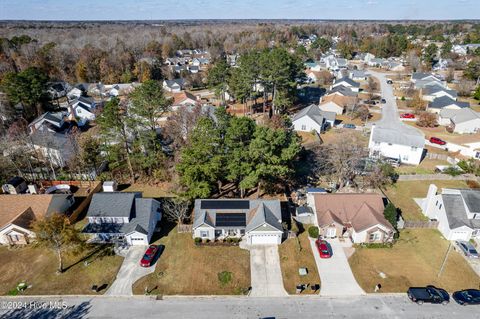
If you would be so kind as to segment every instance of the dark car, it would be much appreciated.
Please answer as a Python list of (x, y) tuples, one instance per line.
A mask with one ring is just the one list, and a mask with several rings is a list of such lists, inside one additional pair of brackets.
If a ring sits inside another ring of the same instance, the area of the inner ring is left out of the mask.
[(353, 124), (344, 124), (344, 126), (342, 127), (349, 129), (356, 129), (356, 126)]
[(431, 137), (429, 140), (431, 143), (441, 145), (445, 145), (446, 143), (446, 142), (439, 138), (435, 137)]
[(386, 99), (381, 99), (381, 103), (384, 104), (386, 103)]
[(474, 289), (465, 289), (467, 290), (457, 291), (452, 294), (452, 297), (458, 304), (463, 305), (476, 305), (480, 304), (480, 290)]
[(465, 241), (458, 240), (460, 241), (455, 241), (455, 242), (457, 246), (466, 257), (473, 258), (479, 258), (479, 255), (477, 251), (473, 245), (469, 242)]
[(393, 84), (393, 81), (389, 79), (387, 79), (386, 83), (389, 84)]
[(162, 253), (165, 247), (166, 246), (160, 245), (150, 245), (145, 252), (145, 253), (140, 262), (141, 267), (149, 267), (153, 265), (155, 258), (157, 255)]
[(430, 285), (425, 287), (412, 287), (408, 289), (407, 294), (410, 300), (419, 304), (428, 303), (441, 304), (445, 305), (449, 303), (449, 294), (444, 289), (438, 288)]

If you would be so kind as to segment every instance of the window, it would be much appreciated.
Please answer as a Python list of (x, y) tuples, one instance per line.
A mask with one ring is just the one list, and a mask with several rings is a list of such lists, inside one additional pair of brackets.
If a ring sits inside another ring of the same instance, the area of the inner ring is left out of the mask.
[(435, 204), (435, 206), (438, 206), (438, 199)]
[(207, 231), (200, 231), (200, 237), (204, 238), (209, 236), (209, 232)]
[(302, 125), (301, 128), (302, 131), (306, 131), (307, 129), (306, 130), (306, 125)]
[(408, 155), (403, 155), (402, 158), (402, 160), (407, 161), (408, 161)]
[(442, 208), (442, 204), (440, 204), (439, 207), (440, 210)]
[(480, 152), (476, 152), (475, 154), (475, 158), (479, 159), (480, 157)]
[(371, 233), (369, 236), (369, 240), (372, 241), (376, 241), (380, 240), (381, 236), (382, 235), (378, 232), (373, 232), (375, 233)]

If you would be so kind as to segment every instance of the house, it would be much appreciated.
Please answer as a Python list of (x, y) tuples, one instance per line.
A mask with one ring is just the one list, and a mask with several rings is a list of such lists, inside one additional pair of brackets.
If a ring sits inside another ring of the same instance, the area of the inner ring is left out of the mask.
[(344, 78), (336, 79), (330, 89), (332, 89), (336, 87), (341, 85), (349, 88), (353, 91), (355, 92), (359, 92), (360, 84), (347, 77), (342, 77)]
[(179, 107), (184, 106), (194, 106), (199, 104), (197, 97), (192, 94), (191, 93), (186, 91), (183, 91), (178, 93), (174, 93), (173, 96), (172, 108), (175, 112)]
[(433, 65), (432, 69), (436, 71), (447, 70), (453, 63), (452, 59), (445, 59), (441, 58)]
[(414, 85), (415, 89), (421, 89), (428, 86), (433, 86), (438, 85), (436, 86), (446, 87), (445, 81), (443, 79), (436, 75), (429, 73), (418, 72), (414, 72), (411, 78), (411, 82), (415, 84)]
[(416, 165), (418, 165), (422, 159), (425, 140), (424, 134), (415, 128), (399, 123), (392, 126), (393, 125), (376, 124), (372, 125), (369, 141), (369, 150), (370, 156), (375, 158), (382, 157), (391, 158), (397, 160), (401, 163)]
[(363, 57), (363, 61), (368, 64), (369, 64), (370, 61), (375, 58), (375, 55), (374, 55), (370, 53), (366, 53)]
[(430, 184), (427, 197), (421, 200), (420, 206), (424, 215), (431, 219), (438, 220), (438, 229), (447, 240), (463, 240), (468, 241), (472, 239), (480, 237), (480, 191), (473, 189), (450, 189), (444, 188), (439, 194), (437, 185)]
[(335, 95), (355, 97), (357, 96), (357, 93), (352, 91), (351, 88), (341, 85), (337, 85), (339, 86), (336, 86), (332, 89), (327, 92), (326, 96)]
[(196, 199), (194, 207), (193, 237), (212, 240), (230, 237), (245, 238), (248, 244), (253, 245), (277, 245), (281, 243), (284, 232), (282, 224), (282, 218), (280, 200), (216, 199)]
[(55, 166), (64, 168), (73, 157), (74, 153), (74, 147), (72, 141), (69, 137), (68, 132), (56, 132), (45, 129), (39, 129), (30, 134), (31, 143), (36, 151), (41, 154), (45, 161), (50, 163)]
[(169, 80), (164, 80), (163, 83), (163, 87), (166, 91), (171, 92), (179, 92), (184, 89), (185, 84), (185, 80), (181, 78), (177, 78), (179, 79)]
[(393, 226), (386, 220), (383, 214), (385, 206), (384, 198), (380, 195), (375, 193), (336, 193), (332, 194), (324, 193), (311, 193), (307, 192), (307, 205), (313, 209), (315, 215), (314, 222), (319, 229), (319, 233), (324, 237), (333, 238), (337, 237), (344, 238), (350, 238), (353, 243), (383, 243), (392, 241), (395, 230)]
[(368, 78), (368, 74), (363, 70), (353, 70), (349, 72), (349, 78), (353, 80), (354, 81), (366, 81)]
[(68, 115), (71, 120), (75, 120), (79, 126), (83, 126), (89, 122), (94, 121), (96, 117), (95, 113), (97, 105), (93, 98), (89, 97), (80, 96), (80, 97), (71, 102), (68, 107), (69, 111)]
[(307, 70), (310, 70), (316, 72), (320, 72), (322, 69), (321, 63), (319, 62), (313, 61), (315, 62), (305, 62), (304, 65)]
[(451, 90), (442, 86), (438, 85), (431, 85), (424, 87), (421, 91), (423, 100), (431, 102), (437, 98), (443, 97), (446, 96), (450, 98), (451, 99), (456, 100), (457, 98), (457, 93), (455, 90)]
[(336, 94), (332, 94), (334, 95), (330, 95), (322, 97), (321, 102), (319, 106), (320, 110), (326, 112), (333, 112), (338, 115), (342, 115), (346, 109), (354, 106), (357, 102), (357, 97), (343, 96)]
[(67, 212), (74, 203), (73, 195), (69, 194), (33, 194), (27, 195), (24, 194), (20, 195), (0, 195), (0, 244), (5, 245), (22, 245), (30, 243), (36, 236), (31, 227), (31, 223), (36, 220), (58, 213), (62, 214)]
[(439, 113), (443, 110), (449, 109), (450, 110), (457, 110), (470, 107), (470, 104), (467, 102), (463, 102), (457, 101), (447, 96), (444, 96), (436, 98), (433, 101), (428, 104), (427, 111), (431, 112), (432, 113)]
[(383, 65), (387, 60), (386, 60), (382, 58), (371, 58), (367, 63), (368, 66), (373, 67), (382, 67)]
[(341, 69), (346, 69), (347, 67), (348, 62), (346, 59), (342, 58), (338, 58), (333, 55), (329, 55), (323, 58), (323, 60), (326, 68), (332, 71), (338, 71)]
[(68, 91), (67, 96), (67, 98), (72, 100), (80, 97), (84, 94), (82, 90), (81, 89), (77, 87), (73, 87), (72, 89)]
[(470, 108), (463, 108), (458, 110), (445, 109), (440, 112), (439, 117), (439, 124), (444, 125), (448, 125), (454, 133), (464, 134), (468, 134), (477, 133), (480, 129), (480, 113), (476, 112)]
[(465, 44), (463, 45), (454, 45), (452, 48), (452, 52), (453, 52), (460, 55), (466, 55), (480, 48), (480, 44)]
[(66, 96), (70, 86), (65, 82), (54, 82), (47, 84), (47, 86), (46, 92), (49, 95), (51, 99), (57, 99)]
[(2, 185), (2, 187), (3, 193), (8, 194), (20, 194), (26, 192), (27, 188), (27, 185), (25, 181), (22, 177), (16, 176), (7, 181), (6, 184)]
[(392, 61), (388, 61), (385, 65), (385, 68), (391, 71), (397, 72), (401, 72), (405, 71), (406, 68), (405, 67), (401, 62)]
[(108, 243), (112, 242), (129, 245), (148, 245), (151, 241), (153, 233), (154, 234), (157, 222), (161, 220), (162, 216), (160, 208), (160, 204), (157, 200), (149, 198), (142, 198), (142, 193), (124, 192), (106, 192), (102, 193), (95, 193), (92, 198), (87, 214), (88, 223), (81, 232), (91, 235), (91, 242)]
[(292, 119), (292, 123), (295, 131), (299, 131), (310, 132), (315, 131), (319, 134), (321, 133), (329, 127), (333, 127), (335, 122), (336, 114), (335, 112), (322, 111), (317, 105), (313, 104), (297, 112)]
[(322, 76), (320, 72), (314, 71), (310, 69), (305, 72), (307, 77), (307, 82), (310, 83), (315, 83), (319, 81), (319, 80)]
[(28, 126), (29, 134), (43, 127), (53, 132), (58, 131), (62, 131), (67, 125), (66, 120), (68, 113), (66, 112), (46, 112), (41, 115), (32, 121)]
[(202, 67), (209, 64), (210, 62), (211, 61), (207, 58), (194, 58), (191, 63), (193, 66)]

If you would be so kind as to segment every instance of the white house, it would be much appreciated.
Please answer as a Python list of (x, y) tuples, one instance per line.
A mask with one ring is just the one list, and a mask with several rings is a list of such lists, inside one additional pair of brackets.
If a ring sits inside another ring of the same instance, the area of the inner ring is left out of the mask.
[(333, 85), (330, 88), (331, 90), (336, 87), (341, 85), (342, 86), (350, 88), (351, 90), (355, 92), (359, 92), (360, 84), (347, 77), (342, 77), (344, 78), (337, 79), (335, 80)]
[(456, 100), (457, 98), (457, 93), (455, 90), (451, 90), (442, 86), (438, 85), (430, 85), (425, 87), (421, 89), (422, 95), (422, 99), (426, 101), (432, 102), (433, 101), (437, 98), (443, 97), (445, 96), (450, 98), (451, 99)]
[(96, 117), (95, 113), (96, 107), (96, 103), (93, 98), (80, 96), (80, 97), (71, 102), (68, 107), (69, 111), (69, 116), (71, 120), (76, 120), (79, 126), (83, 126), (90, 121), (94, 121)]
[(319, 105), (320, 110), (326, 112), (333, 112), (338, 115), (342, 115), (346, 109), (355, 106), (357, 102), (357, 98), (349, 96), (344, 96), (337, 94), (332, 94), (322, 97), (321, 101)]
[(229, 237), (242, 238), (250, 245), (277, 245), (281, 243), (284, 232), (282, 224), (282, 217), (280, 204), (280, 200), (268, 200), (220, 199), (196, 199), (195, 203), (193, 219), (193, 237), (211, 240), (224, 239)]
[(183, 90), (185, 84), (185, 80), (181, 78), (177, 78), (179, 79), (169, 80), (164, 80), (163, 83), (163, 87), (166, 91), (171, 92), (179, 92), (182, 90)]
[(142, 198), (142, 193), (114, 192), (94, 193), (87, 214), (88, 224), (83, 228), (82, 232), (90, 235), (93, 242), (104, 243), (118, 243), (130, 245), (148, 245), (151, 241), (153, 235), (158, 221), (162, 218), (160, 207), (160, 203), (156, 200), (149, 198)]
[(442, 193), (438, 193), (437, 185), (431, 184), (426, 197), (421, 202), (421, 208), (424, 215), (431, 219), (435, 219), (439, 222), (438, 229), (447, 240), (463, 240), (468, 241), (473, 238), (480, 238), (480, 191), (473, 189), (442, 189)]
[(391, 224), (386, 220), (383, 214), (384, 210), (384, 200), (379, 194), (373, 193), (313, 193), (307, 192), (307, 204), (313, 211), (315, 215), (314, 221), (321, 235), (328, 238), (350, 238), (353, 243), (383, 243), (392, 241), (395, 230)]
[(470, 108), (464, 108), (457, 110), (442, 110), (439, 115), (439, 125), (447, 125), (453, 128), (453, 133), (465, 134), (469, 134), (476, 133), (480, 131), (480, 113), (474, 111)]
[(292, 123), (295, 131), (311, 132), (315, 131), (319, 134), (329, 127), (333, 127), (335, 122), (336, 114), (335, 112), (322, 111), (317, 105), (313, 104), (297, 112), (292, 119)]
[(68, 112), (46, 112), (41, 115), (35, 119), (28, 125), (29, 133), (33, 133), (34, 131), (38, 130), (43, 127), (43, 128), (47, 129), (52, 132), (60, 130), (64, 127), (65, 121), (68, 115)]
[(457, 101), (447, 96), (444, 96), (436, 98), (433, 101), (428, 104), (427, 111), (431, 112), (432, 113), (439, 113), (443, 110), (459, 110), (465, 108), (470, 108), (470, 103), (466, 102)]
[(399, 123), (394, 125), (381, 125), (383, 124), (372, 125), (369, 141), (369, 152), (371, 157), (383, 157), (395, 159), (402, 163), (415, 165), (419, 164), (422, 158), (425, 141), (424, 134), (414, 128)]
[(363, 70), (351, 70), (349, 73), (349, 78), (353, 80), (354, 81), (365, 81), (367, 80), (369, 75)]
[(456, 45), (452, 46), (452, 52), (456, 53), (460, 55), (466, 55), (470, 52), (475, 51), (475, 50), (480, 48), (480, 44), (466, 44), (462, 45)]

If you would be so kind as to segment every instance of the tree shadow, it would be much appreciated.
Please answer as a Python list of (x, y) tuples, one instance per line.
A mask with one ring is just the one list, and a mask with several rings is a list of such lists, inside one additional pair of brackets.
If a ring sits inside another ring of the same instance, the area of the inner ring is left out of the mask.
[(161, 218), (163, 219), (156, 225), (160, 227), (160, 231), (153, 234), (151, 240), (152, 243), (157, 241), (161, 239), (161, 238), (168, 237), (168, 236), (173, 229), (177, 226), (177, 223), (169, 221), (165, 218)]
[(100, 258), (109, 255), (109, 253), (112, 248), (110, 245), (107, 245), (101, 244), (97, 246), (86, 255), (74, 263), (64, 268), (63, 271), (64, 272), (68, 271), (71, 268), (91, 258), (96, 255)]
[(61, 303), (64, 301), (58, 300), (44, 300), (42, 301), (33, 300), (29, 301), (26, 301), (26, 307), (11, 310), (1, 316), (1, 318), (18, 318), (29, 319), (46, 318), (50, 319), (59, 318), (79, 319), (88, 317), (91, 307), (90, 301), (86, 301), (74, 306), (68, 306), (68, 303)]

